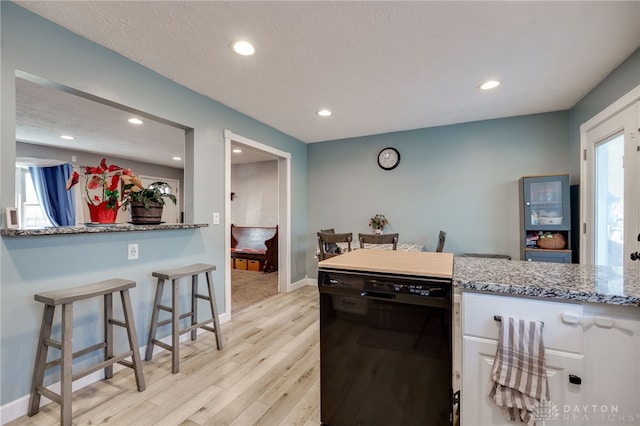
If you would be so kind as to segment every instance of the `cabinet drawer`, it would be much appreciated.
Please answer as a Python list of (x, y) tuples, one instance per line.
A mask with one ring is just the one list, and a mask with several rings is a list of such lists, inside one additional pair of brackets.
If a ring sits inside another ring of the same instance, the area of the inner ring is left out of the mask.
[(257, 260), (249, 260), (247, 264), (247, 269), (251, 271), (261, 271), (262, 269), (262, 262)]
[(467, 335), (498, 340), (500, 323), (494, 319), (494, 315), (505, 317), (514, 317), (529, 320), (544, 321), (543, 337), (546, 348), (577, 353), (582, 353), (582, 326), (578, 324), (569, 324), (570, 320), (564, 321), (562, 315), (572, 315), (579, 320), (582, 316), (582, 305), (544, 300), (464, 292), (462, 298), (462, 334)]
[(247, 261), (246, 259), (242, 259), (236, 258), (235, 261), (235, 268), (237, 269), (241, 269), (246, 270), (247, 268)]
[(572, 258), (571, 256), (571, 252), (561, 252), (551, 251), (547, 252), (543, 251), (525, 251), (525, 260), (530, 261), (550, 262), (559, 263), (571, 263)]

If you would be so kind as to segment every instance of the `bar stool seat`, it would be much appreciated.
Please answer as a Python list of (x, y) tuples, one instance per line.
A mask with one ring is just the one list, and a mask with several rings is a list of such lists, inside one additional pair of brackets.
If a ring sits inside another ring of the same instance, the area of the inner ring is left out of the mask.
[[(152, 361), (154, 344), (172, 352), (172, 374), (179, 373), (179, 339), (180, 335), (191, 332), (191, 340), (197, 340), (197, 329), (200, 328), (215, 333), (217, 349), (221, 350), (223, 345), (215, 296), (213, 287), (212, 272), (217, 268), (213, 265), (199, 263), (179, 268), (152, 272), (152, 275), (157, 278), (157, 284), (152, 313), (148, 343), (146, 349), (145, 360)], [(191, 311), (182, 314), (179, 313), (179, 283), (180, 279), (191, 275)], [(197, 320), (198, 306), (197, 299), (208, 300), (211, 311), (211, 318), (201, 322)], [(157, 328), (171, 323), (171, 345), (156, 339)], [(172, 293), (171, 306), (163, 305), (161, 301), (163, 293), (165, 280), (172, 280)], [(206, 274), (208, 295), (198, 294), (198, 274)], [(180, 329), (178, 320), (191, 317), (191, 325)], [(160, 310), (171, 312), (171, 318), (159, 321)]]
[[(44, 303), (44, 310), (37, 350), (29, 402), (28, 415), (33, 416), (39, 412), (41, 395), (61, 405), (60, 424), (72, 425), (72, 410), (71, 401), (73, 381), (104, 368), (106, 379), (113, 377), (113, 365), (117, 363), (133, 369), (138, 391), (145, 391), (145, 385), (129, 290), (136, 286), (136, 282), (131, 280), (116, 278), (78, 287), (34, 294), (34, 300)], [(73, 303), (98, 296), (104, 296), (104, 320), (105, 340), (99, 343), (74, 353), (72, 348), (73, 336)], [(72, 359), (103, 349), (104, 349), (104, 361), (77, 373), (72, 373)], [(45, 370), (59, 365), (61, 370), (61, 390), (58, 394), (43, 386)], [(128, 336), (129, 350), (119, 355), (114, 355), (113, 338), (113, 325), (125, 328)], [(62, 305), (61, 341), (51, 339), (51, 332), (55, 307)], [(113, 318), (113, 293), (120, 292), (124, 316), (124, 322)], [(50, 347), (60, 351), (60, 358), (47, 362), (47, 354)], [(126, 360), (130, 355), (132, 362)]]

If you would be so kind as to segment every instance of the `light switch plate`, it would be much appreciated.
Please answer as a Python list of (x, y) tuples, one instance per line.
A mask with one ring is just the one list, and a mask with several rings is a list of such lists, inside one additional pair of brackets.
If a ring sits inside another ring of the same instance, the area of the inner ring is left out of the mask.
[(215, 225), (220, 224), (220, 213), (218, 212), (214, 212), (213, 215), (213, 224)]

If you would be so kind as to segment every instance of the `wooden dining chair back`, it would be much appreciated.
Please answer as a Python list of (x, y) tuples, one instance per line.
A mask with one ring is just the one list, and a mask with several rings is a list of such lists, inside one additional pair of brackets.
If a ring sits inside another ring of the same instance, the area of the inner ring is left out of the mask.
[(446, 236), (446, 232), (445, 232), (441, 230), (439, 233), (438, 242), (437, 249), (436, 247), (436, 252), (442, 252), (444, 248)]
[[(341, 250), (337, 247), (337, 243), (347, 243), (347, 251), (351, 251), (351, 245), (353, 234), (351, 233), (341, 233), (317, 232), (319, 252), (319, 260), (324, 260), (341, 254)], [(332, 249), (329, 247), (335, 247)]]
[(367, 234), (359, 233), (358, 236), (359, 238), (360, 248), (365, 248), (365, 244), (392, 244), (392, 250), (397, 250), (397, 246), (399, 235), (398, 233), (388, 234)]

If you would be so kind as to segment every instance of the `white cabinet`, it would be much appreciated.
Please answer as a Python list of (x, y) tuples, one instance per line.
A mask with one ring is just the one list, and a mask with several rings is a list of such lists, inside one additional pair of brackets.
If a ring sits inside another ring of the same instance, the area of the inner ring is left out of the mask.
[(617, 306), (587, 304), (583, 316), (585, 366), (582, 378), (583, 405), (587, 407), (582, 414), (585, 425), (640, 425), (640, 308)]
[[(640, 425), (640, 308), (588, 303), (583, 304), (559, 302), (548, 300), (465, 292), (462, 296), (462, 325), (461, 424), (465, 426), (511, 425), (504, 418), (500, 409), (488, 396), (490, 374), (497, 348), (499, 325), (494, 319), (494, 315), (509, 316), (543, 321), (550, 399), (542, 416), (551, 425)], [(582, 384), (572, 383), (578, 378)]]
[[(490, 340), (473, 337), (463, 336), (463, 346), (462, 403), (461, 419), (463, 425), (496, 425), (513, 426), (513, 423), (506, 420), (501, 410), (488, 396), (491, 371), (497, 348), (497, 342)], [(572, 406), (580, 404), (580, 393), (577, 385), (570, 384), (567, 379), (569, 374), (582, 375), (583, 360), (581, 355), (565, 353), (554, 351), (546, 351), (548, 381), (551, 400), (544, 413), (540, 417), (546, 416), (546, 420), (553, 420), (553, 425), (582, 425), (582, 423), (563, 418), (563, 407), (567, 405)]]

